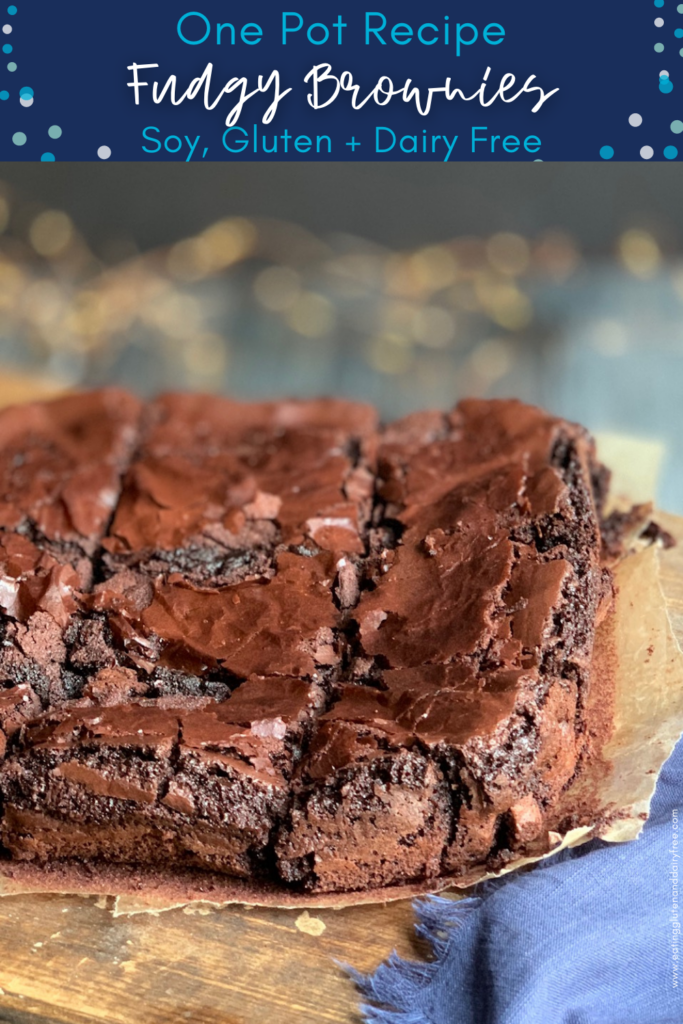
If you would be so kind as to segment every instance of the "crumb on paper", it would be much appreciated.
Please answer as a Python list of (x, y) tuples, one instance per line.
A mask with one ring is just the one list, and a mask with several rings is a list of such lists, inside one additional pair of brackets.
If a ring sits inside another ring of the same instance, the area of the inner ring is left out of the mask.
[(193, 915), (198, 914), (204, 916), (211, 915), (213, 908), (202, 903), (187, 904), (182, 910), (182, 913), (188, 915)]
[(326, 925), (320, 918), (310, 916), (307, 910), (298, 916), (295, 922), (295, 927), (301, 932), (316, 937), (321, 935), (326, 929)]
[(127, 974), (135, 972), (137, 968), (135, 961), (131, 960), (121, 961), (118, 966), (122, 969), (125, 974)]

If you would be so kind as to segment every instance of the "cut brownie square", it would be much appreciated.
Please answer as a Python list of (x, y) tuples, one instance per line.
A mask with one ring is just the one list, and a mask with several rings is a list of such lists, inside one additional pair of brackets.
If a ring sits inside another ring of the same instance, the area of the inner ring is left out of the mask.
[[(47, 713), (27, 725), (3, 767), (0, 789), (5, 802), (1, 841), (15, 859), (39, 860), (72, 859), (202, 867), (245, 877), (267, 870), (270, 836), (288, 807), (288, 783), (294, 758), (322, 696), (318, 687), (296, 679), (251, 677), (225, 702), (188, 698), (132, 701), (112, 706), (91, 706), (78, 701), (56, 713)], [(17, 705), (20, 695), (5, 691)], [(17, 709), (12, 710), (15, 731)]]
[(203, 674), (215, 668), (226, 672), (236, 681), (253, 673), (309, 676), (339, 663), (341, 657), (336, 630), (339, 618), (332, 594), (335, 572), (333, 558), (326, 553), (304, 556), (283, 551), (274, 558), (272, 577), (218, 588), (200, 588), (174, 574), (168, 581), (161, 577), (151, 581), (127, 570), (96, 586), (91, 601), (94, 610), (105, 613), (108, 625), (131, 661), (149, 672), (156, 666)]
[(393, 708), (385, 704), (385, 693), (371, 686), (345, 686), (342, 697), (321, 719), (309, 749), (294, 775), (294, 802), (289, 817), (280, 830), (275, 847), (279, 872), (285, 882), (320, 891), (339, 891), (377, 887), (413, 879), (435, 877), (440, 873), (442, 853), (452, 831), (451, 797), (445, 775), (398, 720)]
[(369, 406), (338, 400), (249, 404), (204, 396), (174, 394), (160, 398), (148, 408), (142, 444), (128, 474), (109, 537), (105, 542), (110, 568), (137, 567), (152, 575), (175, 573), (196, 584), (218, 586), (272, 575), (275, 548), (304, 546), (357, 555), (364, 554), (364, 536), (372, 506), (374, 446), (376, 414)]

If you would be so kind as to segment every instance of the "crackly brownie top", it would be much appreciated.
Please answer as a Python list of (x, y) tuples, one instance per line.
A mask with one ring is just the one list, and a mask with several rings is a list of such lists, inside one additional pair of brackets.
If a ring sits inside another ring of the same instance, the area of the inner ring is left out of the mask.
[(129, 460), (140, 413), (140, 401), (126, 392), (113, 388), (80, 395), (72, 395), (49, 402), (28, 404), (0, 410), (0, 530), (34, 531), (51, 542), (75, 542), (92, 554), (94, 544), (100, 541), (118, 499), (120, 471)]
[[(492, 733), (542, 677), (556, 672), (556, 655), (579, 664), (589, 658), (595, 617), (606, 593), (597, 513), (599, 472), (589, 436), (580, 428), (516, 401), (467, 401), (449, 413), (418, 413), (379, 430), (373, 409), (346, 401), (243, 403), (208, 396), (168, 395), (144, 406), (123, 393), (106, 391), (0, 412), (0, 620), (3, 632), (0, 678), (6, 688), (29, 687), (11, 707), (11, 720), (36, 714), (32, 694), (39, 693), (44, 718), (23, 733), (26, 744), (117, 743), (116, 735), (177, 743), (201, 756), (228, 756), (261, 772), (266, 761), (285, 774), (291, 770), (291, 723), (306, 721), (311, 738), (303, 759), (310, 778), (390, 745), (465, 743), (473, 736)], [(59, 544), (77, 542), (92, 558), (90, 578), (60, 557)], [(163, 694), (173, 694), (182, 703), (173, 709)]]
[(381, 658), (390, 668), (416, 667), (484, 654), (495, 667), (527, 664), (541, 644), (552, 613), (574, 572), (567, 546), (553, 542), (552, 523), (564, 522), (569, 546), (580, 537), (596, 552), (599, 546), (599, 529), (590, 494), (586, 493), (584, 510), (576, 507), (571, 483), (562, 464), (564, 447), (569, 444), (584, 472), (593, 449), (586, 433), (519, 402), (463, 402), (449, 417), (417, 415), (387, 428), (379, 451), (379, 492), (386, 503), (386, 514), (393, 514), (403, 527), (400, 547), (388, 553), (375, 589), (362, 595), (357, 614), (364, 651)]
[(373, 480), (361, 456), (370, 455), (377, 428), (376, 413), (369, 406), (338, 400), (249, 404), (196, 395), (169, 395), (148, 406), (140, 449), (125, 481), (123, 493), (105, 547), (114, 554), (175, 549), (193, 543), (201, 545), (212, 541), (226, 548), (272, 547), (275, 543), (300, 544), (308, 538), (322, 549), (363, 553), (363, 512), (358, 506), (371, 497)]

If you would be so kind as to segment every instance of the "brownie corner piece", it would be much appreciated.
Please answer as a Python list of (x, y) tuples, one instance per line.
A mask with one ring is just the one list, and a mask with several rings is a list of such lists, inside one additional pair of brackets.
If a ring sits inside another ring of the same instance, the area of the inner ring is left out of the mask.
[[(253, 677), (221, 703), (209, 698), (134, 698), (122, 704), (101, 706), (84, 699), (32, 719), (5, 760), (0, 777), (0, 789), (4, 803), (2, 843), (14, 858), (42, 862), (65, 859), (84, 861), (145, 863), (162, 867), (196, 867), (246, 877), (267, 873), (270, 836), (288, 808), (291, 770), (309, 721), (321, 699), (317, 686), (295, 679)], [(18, 710), (6, 699), (16, 722)]]

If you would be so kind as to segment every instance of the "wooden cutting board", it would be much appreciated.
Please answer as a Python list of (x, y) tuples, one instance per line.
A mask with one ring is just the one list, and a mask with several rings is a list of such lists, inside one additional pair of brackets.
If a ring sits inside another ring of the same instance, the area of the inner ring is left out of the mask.
[(347, 961), (363, 971), (372, 969), (395, 947), (401, 955), (414, 957), (426, 954), (413, 932), (413, 914), (410, 901), (340, 910), (311, 911), (302, 918), (300, 911), (235, 907), (212, 911), (205, 907), (114, 918), (104, 899), (50, 896), (15, 896), (0, 898), (0, 1023), (5, 1024), (115, 1024), (306, 1024), (310, 1022), (360, 1023), (356, 990), (334, 960)]

